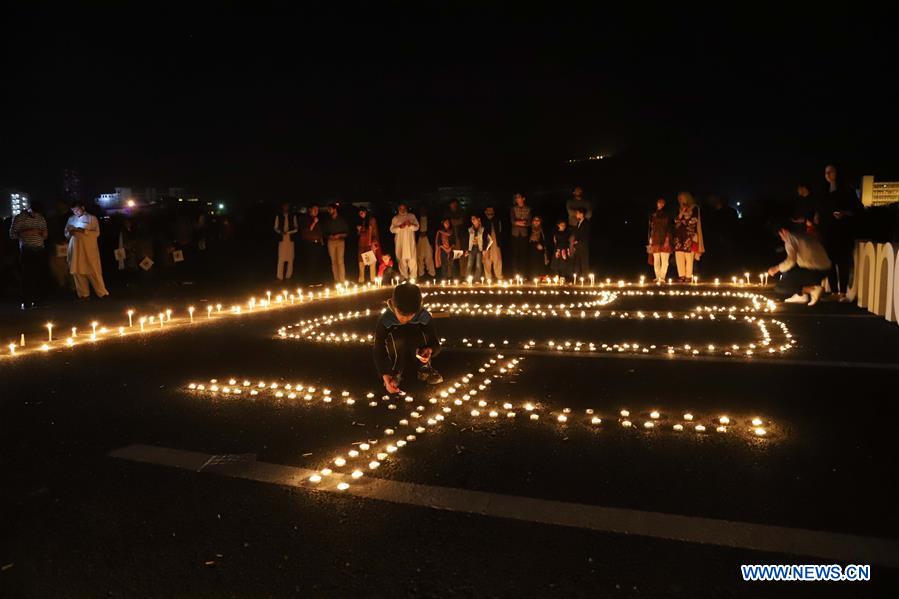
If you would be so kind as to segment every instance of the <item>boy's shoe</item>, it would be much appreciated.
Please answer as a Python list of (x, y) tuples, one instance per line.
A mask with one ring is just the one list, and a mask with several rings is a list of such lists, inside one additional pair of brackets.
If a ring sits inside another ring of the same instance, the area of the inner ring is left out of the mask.
[(784, 303), (799, 304), (805, 304), (809, 302), (808, 296), (804, 294), (798, 294), (798, 293), (784, 300)]
[(823, 291), (823, 287), (819, 286), (814, 286), (810, 291), (810, 300), (808, 303), (809, 306), (814, 306), (820, 299), (822, 295)]

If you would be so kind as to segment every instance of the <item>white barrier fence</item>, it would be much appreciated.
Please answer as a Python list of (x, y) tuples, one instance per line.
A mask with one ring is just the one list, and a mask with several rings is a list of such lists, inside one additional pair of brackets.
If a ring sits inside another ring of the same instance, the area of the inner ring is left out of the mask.
[(891, 322), (899, 322), (899, 260), (896, 255), (899, 250), (899, 243), (876, 243), (868, 241), (857, 241), (854, 250), (854, 270), (848, 293), (849, 298), (857, 302), (858, 306), (867, 309)]

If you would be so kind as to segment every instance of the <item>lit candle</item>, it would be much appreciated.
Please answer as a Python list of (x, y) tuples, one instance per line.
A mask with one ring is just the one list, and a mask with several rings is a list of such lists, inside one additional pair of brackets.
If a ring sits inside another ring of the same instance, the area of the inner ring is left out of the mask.
[(167, 309), (165, 312), (166, 316), (167, 321), (171, 321), (171, 317), (172, 311), (171, 309)]
[(165, 318), (164, 317), (164, 313), (159, 313), (159, 321), (160, 329), (164, 328), (163, 327)]
[(191, 305), (188, 309), (189, 314), (190, 318), (190, 322), (193, 323), (194, 321), (194, 312), (195, 308), (192, 306)]
[(590, 284), (591, 287), (593, 287), (595, 282), (595, 275), (592, 273), (591, 273), (587, 276), (589, 276)]
[(95, 320), (91, 324), (92, 329), (92, 333), (95, 337), (96, 335), (96, 331), (98, 324)]
[(207, 318), (210, 319), (211, 319), (211, 313), (212, 315), (213, 308), (210, 304), (208, 307), (207, 305)]
[(13, 343), (8, 344), (8, 347), (11, 355), (15, 355), (16, 345), (13, 341)]
[(72, 330), (71, 328), (72, 335), (71, 335), (73, 338), (77, 336), (77, 329), (76, 327), (72, 327)]
[(140, 331), (143, 332), (144, 330), (144, 326), (147, 319), (145, 318), (147, 317), (140, 317), (139, 320)]
[(133, 320), (134, 310), (130, 308), (127, 312), (129, 323), (129, 328), (133, 328)]
[(48, 342), (52, 342), (52, 334), (53, 324), (51, 323), (47, 323), (46, 326), (48, 330)]
[(23, 332), (20, 336), (20, 346), (23, 347), (25, 346), (25, 336)]

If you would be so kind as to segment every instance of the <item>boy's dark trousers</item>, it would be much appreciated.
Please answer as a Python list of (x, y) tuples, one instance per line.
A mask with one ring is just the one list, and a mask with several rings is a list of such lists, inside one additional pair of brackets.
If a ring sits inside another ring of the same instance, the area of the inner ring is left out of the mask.
[(427, 367), (416, 356), (418, 350), (426, 345), (427, 341), (424, 334), (420, 328), (415, 326), (401, 326), (388, 333), (386, 339), (386, 346), (389, 357), (393, 364), (393, 371), (403, 380), (411, 381), (415, 380), (415, 376), (418, 370)]
[(589, 273), (589, 246), (583, 242), (579, 242), (572, 258), (573, 266), (573, 273), (580, 277), (586, 278)]

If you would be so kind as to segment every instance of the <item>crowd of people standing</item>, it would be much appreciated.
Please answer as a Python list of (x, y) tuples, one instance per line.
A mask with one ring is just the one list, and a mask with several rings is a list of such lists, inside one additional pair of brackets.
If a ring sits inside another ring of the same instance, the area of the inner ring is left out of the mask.
[[(301, 207), (285, 202), (272, 214), (251, 222), (266, 221), (264, 230), (245, 220), (238, 241), (229, 217), (177, 210), (108, 216), (80, 203), (59, 207), (47, 218), (36, 204), (9, 222), (9, 238), (15, 245), (15, 263), (9, 251), (0, 256), (0, 266), (15, 276), (2, 278), (7, 288), (13, 280), (25, 309), (40, 304), (49, 280), (60, 290), (80, 298), (108, 296), (105, 275), (112, 277), (114, 293), (135, 281), (155, 284), (172, 272), (187, 273), (194, 279), (206, 272), (215, 281), (218, 266), (234, 273), (255, 273), (252, 278), (312, 284), (420, 279), (494, 280), (519, 277), (527, 281), (547, 276), (586, 277), (595, 269), (608, 274), (611, 259), (620, 268), (622, 255), (634, 255), (621, 244), (638, 237), (633, 229), (626, 239), (607, 205), (597, 206), (576, 186), (567, 197), (531, 204), (525, 192), (512, 194), (510, 205), (486, 202), (479, 206), (465, 206), (455, 198), (442, 205), (399, 202), (388, 213), (384, 205), (312, 204)], [(674, 203), (658, 197), (647, 221), (646, 259), (655, 280), (689, 282), (701, 273), (704, 278), (734, 274), (752, 253), (765, 254), (749, 247), (738, 233), (738, 213), (717, 195), (708, 197), (702, 208), (690, 192), (677, 193)], [(794, 255), (771, 270), (785, 281), (798, 280), (802, 285), (784, 284), (781, 292), (816, 301), (808, 289), (809, 275), (787, 274), (791, 269), (826, 270), (827, 288), (839, 299), (845, 299), (852, 263), (851, 252), (862, 207), (855, 189), (838, 181), (836, 167), (828, 165), (819, 191), (811, 184), (800, 184), (791, 205), (783, 252)], [(277, 257), (273, 272), (259, 266), (262, 255)], [(266, 236), (273, 237), (271, 245), (258, 244)], [(597, 266), (594, 258), (608, 257)]]
[[(340, 284), (347, 281), (346, 246), (355, 241), (357, 259), (355, 263), (358, 282), (383, 280), (444, 279), (500, 280), (506, 276), (518, 276), (529, 280), (551, 275), (587, 277), (590, 267), (590, 216), (593, 208), (578, 186), (564, 206), (559, 208), (555, 226), (547, 232), (543, 217), (532, 210), (524, 193), (516, 193), (507, 219), (503, 219), (493, 204), (467, 213), (455, 198), (440, 210), (421, 204), (413, 211), (407, 202), (399, 202), (383, 236), (376, 217), (364, 206), (345, 209), (336, 204), (329, 205), (326, 218), (322, 219), (319, 205), (309, 205), (301, 213), (293, 213), (289, 204), (283, 204), (274, 221), (274, 232), (278, 241), (276, 275), (278, 280), (292, 279), (293, 263), (298, 250), (302, 256), (303, 267), (299, 277), (308, 282), (323, 282), (328, 278)], [(343, 212), (354, 212), (351, 219), (355, 226), (349, 226)], [(298, 249), (293, 240), (298, 234), (302, 243)], [(330, 269), (330, 277), (322, 275)]]
[[(824, 171), (824, 182), (817, 193), (812, 193), (812, 185), (800, 183), (785, 222), (775, 222), (773, 228), (784, 243), (785, 259), (769, 269), (769, 276), (781, 275), (775, 290), (792, 303), (817, 303), (826, 287), (838, 301), (845, 301), (852, 267), (852, 247), (858, 231), (857, 220), (864, 210), (855, 189), (838, 181), (836, 167), (828, 164)], [(674, 215), (668, 210), (666, 198), (658, 198), (648, 220), (647, 248), (648, 262), (652, 265), (656, 282), (665, 282), (668, 278), (670, 254), (674, 253), (678, 282), (693, 281), (695, 265), (706, 253), (701, 209), (688, 191), (677, 194), (677, 211)], [(723, 208), (718, 200), (710, 202), (713, 213), (727, 214), (728, 208)], [(719, 217), (712, 228), (717, 236), (728, 229)]]

